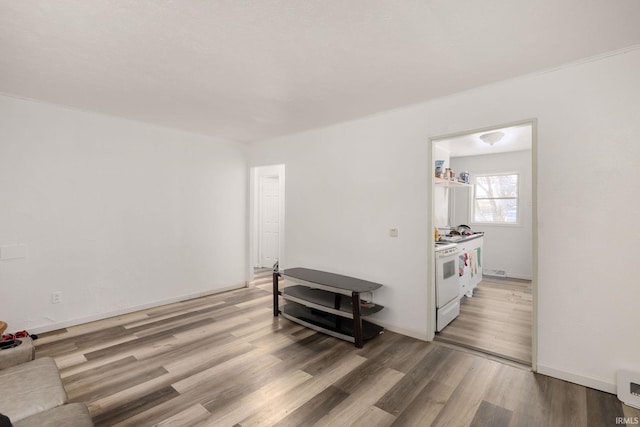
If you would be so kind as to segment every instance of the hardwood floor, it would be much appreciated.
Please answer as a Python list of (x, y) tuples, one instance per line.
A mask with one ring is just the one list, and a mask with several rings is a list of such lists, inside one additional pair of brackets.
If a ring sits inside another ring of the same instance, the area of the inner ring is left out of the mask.
[(436, 340), (463, 346), (517, 362), (531, 367), (532, 339), (531, 331), (532, 325), (532, 305), (531, 282), (529, 281), (485, 277), (474, 291), (473, 298), (464, 297), (461, 301), (460, 315), (437, 335)]
[(44, 334), (35, 342), (38, 357), (53, 356), (59, 366), (70, 400), (86, 402), (97, 426), (311, 426), (566, 426), (598, 426), (615, 425), (615, 417), (638, 416), (640, 412), (623, 406), (615, 396), (533, 373), (435, 343), (427, 343), (387, 331), (358, 350), (351, 344), (310, 330), (282, 318), (272, 318), (269, 271), (267, 278), (258, 278), (253, 287), (159, 307)]

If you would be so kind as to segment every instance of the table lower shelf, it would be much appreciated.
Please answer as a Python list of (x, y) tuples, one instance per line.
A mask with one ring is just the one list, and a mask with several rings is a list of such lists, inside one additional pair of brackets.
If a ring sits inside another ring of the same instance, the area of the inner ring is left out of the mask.
[[(281, 293), (282, 297), (287, 300), (295, 302), (305, 306), (349, 318), (353, 319), (353, 307), (351, 297), (330, 292), (301, 285), (286, 286)], [(360, 310), (362, 317), (367, 316), (381, 311), (384, 307), (380, 305), (361, 305)], [(336, 298), (338, 298), (338, 309), (333, 308), (336, 303)]]
[[(311, 308), (292, 302), (287, 302), (282, 311), (283, 317), (307, 327), (350, 342), (355, 342), (354, 335), (353, 320)], [(369, 340), (383, 333), (384, 328), (369, 322), (362, 320), (362, 336), (364, 341)]]

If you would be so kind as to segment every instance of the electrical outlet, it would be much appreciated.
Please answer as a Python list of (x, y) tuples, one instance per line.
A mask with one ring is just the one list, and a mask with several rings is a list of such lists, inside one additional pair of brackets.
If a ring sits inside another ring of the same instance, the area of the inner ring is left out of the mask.
[(62, 293), (59, 291), (55, 292), (54, 291), (51, 295), (51, 303), (53, 304), (57, 304), (61, 303), (62, 299)]

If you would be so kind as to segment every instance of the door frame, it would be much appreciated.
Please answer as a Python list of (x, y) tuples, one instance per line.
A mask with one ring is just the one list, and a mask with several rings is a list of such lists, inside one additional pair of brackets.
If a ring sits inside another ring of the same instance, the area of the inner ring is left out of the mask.
[(435, 143), (442, 140), (475, 133), (486, 132), (502, 128), (520, 125), (531, 125), (532, 132), (531, 149), (531, 162), (532, 204), (531, 208), (532, 224), (532, 260), (532, 348), (532, 362), (531, 367), (532, 371), (537, 372), (538, 334), (538, 217), (537, 211), (538, 207), (537, 192), (538, 173), (537, 168), (538, 163), (537, 154), (537, 118), (533, 118), (514, 122), (442, 135), (428, 138), (427, 160), (429, 180), (428, 180), (427, 199), (430, 203), (430, 208), (428, 224), (427, 257), (428, 276), (427, 301), (428, 307), (434, 307), (427, 316), (427, 341), (433, 341), (435, 337), (436, 324), (435, 295), (435, 287), (434, 236), (434, 197), (433, 190), (435, 183), (433, 172)]
[(260, 218), (261, 192), (260, 179), (263, 177), (277, 177), (279, 184), (279, 240), (278, 259), (281, 265), (282, 263), (284, 251), (285, 209), (285, 164), (258, 166), (250, 168), (249, 184), (249, 249), (247, 278), (247, 283), (252, 281), (254, 267), (260, 262)]

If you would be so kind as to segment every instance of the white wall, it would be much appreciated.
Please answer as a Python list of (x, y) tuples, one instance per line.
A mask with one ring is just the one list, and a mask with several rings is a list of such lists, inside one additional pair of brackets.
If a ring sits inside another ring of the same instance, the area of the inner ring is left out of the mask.
[[(538, 261), (539, 311), (538, 370), (601, 389), (613, 390), (616, 368), (639, 369), (640, 340), (635, 339), (640, 318), (637, 306), (640, 294), (635, 266), (640, 230), (635, 226), (639, 212), (640, 176), (640, 50), (635, 50), (551, 72), (507, 81), (422, 104), (326, 128), (265, 141), (251, 147), (251, 165), (285, 163), (287, 168), (286, 266), (316, 267), (384, 283), (377, 301), (387, 307), (378, 318), (395, 328), (426, 336), (427, 312), (432, 309), (427, 305), (427, 258), (429, 194), (428, 138), (529, 119), (538, 118)], [(621, 238), (611, 236), (618, 223), (628, 233)], [(399, 227), (399, 238), (390, 238), (388, 228)]]
[[(386, 284), (375, 296), (375, 301), (390, 306), (378, 315), (379, 320), (393, 322), (395, 328), (416, 336), (425, 336), (426, 266), (425, 230), (427, 203), (426, 188), (422, 187), (431, 171), (426, 168), (426, 138), (419, 133), (403, 135), (403, 131), (414, 132), (410, 126), (391, 124), (384, 120), (370, 119), (275, 140), (253, 146), (253, 165), (283, 163), (286, 167), (285, 250), (283, 268), (301, 266), (345, 274)], [(389, 236), (389, 228), (399, 228), (399, 236), (395, 238)], [(420, 150), (420, 155), (407, 157), (407, 146), (412, 151)]]
[(532, 214), (531, 151), (520, 151), (488, 155), (457, 157), (451, 159), (452, 168), (457, 171), (470, 171), (470, 183), (477, 174), (498, 173), (510, 173), (515, 172), (519, 174), (519, 224), (513, 225), (473, 224), (470, 218), (470, 196), (472, 192), (470, 188), (457, 189), (454, 193), (455, 201), (454, 224), (469, 224), (474, 231), (482, 231), (486, 233), (483, 242), (483, 269), (504, 270), (508, 277), (526, 279), (532, 279), (531, 255), (532, 231)]
[[(182, 299), (226, 288), (244, 286), (246, 278), (246, 207), (247, 187), (246, 146), (110, 117), (71, 110), (35, 102), (0, 96), (0, 245), (27, 244), (28, 256), (22, 259), (0, 260), (0, 318), (10, 324), (9, 330), (46, 330), (162, 302)], [(49, 301), (52, 291), (62, 291), (62, 303), (54, 305)]]

